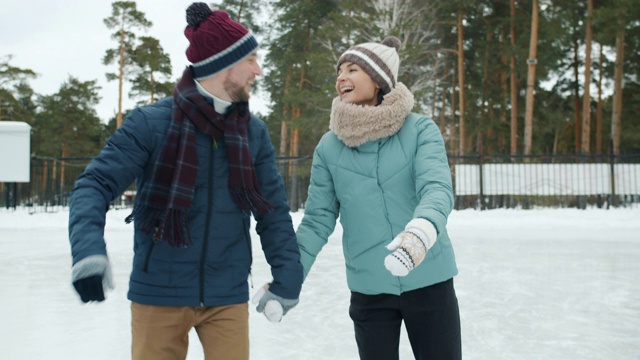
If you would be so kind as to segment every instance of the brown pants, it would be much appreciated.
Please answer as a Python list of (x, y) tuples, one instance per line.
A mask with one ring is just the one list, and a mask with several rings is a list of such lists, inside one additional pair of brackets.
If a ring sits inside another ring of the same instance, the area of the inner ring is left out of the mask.
[(186, 358), (188, 347), (188, 334), (194, 326), (204, 350), (205, 360), (249, 360), (248, 302), (226, 306), (208, 307), (182, 307), (145, 305), (133, 302), (131, 306), (132, 342), (132, 360), (182, 360)]

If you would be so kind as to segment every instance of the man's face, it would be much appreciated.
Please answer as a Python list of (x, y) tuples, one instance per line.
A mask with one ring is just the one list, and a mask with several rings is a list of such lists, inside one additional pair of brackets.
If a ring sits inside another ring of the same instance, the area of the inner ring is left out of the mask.
[(224, 88), (232, 102), (241, 102), (249, 100), (250, 94), (252, 88), (251, 85), (255, 80), (256, 76), (261, 76), (262, 72), (260, 66), (257, 61), (257, 53), (255, 52), (237, 64), (230, 68), (224, 81)]

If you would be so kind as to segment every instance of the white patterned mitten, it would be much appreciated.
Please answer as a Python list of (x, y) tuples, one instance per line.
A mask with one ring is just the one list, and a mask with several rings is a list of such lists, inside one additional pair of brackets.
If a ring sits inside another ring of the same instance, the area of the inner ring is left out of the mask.
[(437, 233), (432, 223), (427, 220), (420, 218), (414, 218), (406, 226), (404, 231), (398, 234), (386, 247), (389, 250), (394, 252), (385, 257), (384, 263), (386, 268), (395, 276), (405, 276), (423, 261), (428, 250), (432, 247), (435, 242), (437, 237)]

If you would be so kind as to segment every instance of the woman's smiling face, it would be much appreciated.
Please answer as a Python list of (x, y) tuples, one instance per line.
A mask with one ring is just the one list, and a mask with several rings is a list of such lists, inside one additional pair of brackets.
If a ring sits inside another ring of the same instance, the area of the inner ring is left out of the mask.
[(376, 106), (378, 103), (378, 97), (379, 87), (372, 79), (359, 65), (349, 62), (343, 62), (340, 66), (337, 72), (336, 90), (342, 101), (349, 103), (366, 106)]

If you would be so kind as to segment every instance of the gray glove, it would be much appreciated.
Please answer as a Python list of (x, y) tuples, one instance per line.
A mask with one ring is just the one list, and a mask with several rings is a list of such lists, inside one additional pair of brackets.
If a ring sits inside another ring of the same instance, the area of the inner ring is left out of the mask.
[(111, 269), (107, 256), (103, 255), (91, 255), (77, 262), (72, 268), (72, 282), (82, 301), (86, 303), (92, 301), (105, 301), (105, 290), (110, 290), (114, 288), (113, 283)]
[(283, 316), (290, 310), (298, 304), (299, 299), (287, 299), (274, 294), (268, 290), (270, 284), (266, 284), (259, 289), (252, 299), (252, 303), (257, 304), (256, 311), (264, 314), (270, 322), (280, 322)]

